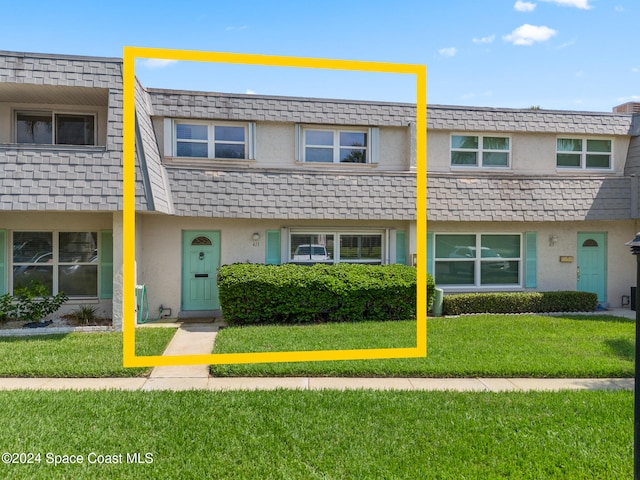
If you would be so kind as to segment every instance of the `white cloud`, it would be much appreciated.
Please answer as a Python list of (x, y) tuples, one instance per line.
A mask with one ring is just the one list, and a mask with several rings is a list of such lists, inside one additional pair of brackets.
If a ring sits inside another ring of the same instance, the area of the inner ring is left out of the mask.
[(176, 60), (160, 59), (149, 59), (145, 61), (144, 60), (143, 65), (145, 66), (152, 69), (157, 68), (164, 68), (174, 64), (178, 62)]
[(244, 30), (248, 28), (247, 25), (244, 25), (240, 26), (228, 26), (224, 29), (227, 31), (239, 31)]
[(614, 9), (615, 12), (621, 13), (625, 11), (625, 8), (622, 6), (615, 6)]
[(579, 78), (584, 76), (584, 72), (582, 71), (577, 71), (575, 75), (575, 76)]
[(444, 57), (451, 57), (455, 56), (457, 52), (457, 48), (453, 47), (449, 47), (447, 48), (443, 48), (438, 51), (439, 54)]
[(640, 95), (630, 95), (632, 96), (624, 97), (618, 97), (617, 100), (618, 102), (623, 103), (629, 102), (632, 101), (640, 101)]
[(474, 37), (472, 40), (473, 43), (478, 44), (484, 44), (491, 43), (495, 40), (495, 35), (490, 35), (490, 36), (478, 38)]
[(256, 93), (256, 92), (250, 89), (246, 89), (245, 94), (255, 95)]
[(515, 4), (514, 3), (514, 8), (516, 11), (525, 12), (529, 12), (533, 11), (536, 7), (536, 4), (534, 3), (517, 0)]
[(543, 1), (553, 3), (563, 6), (568, 6), (588, 10), (594, 7), (588, 4), (590, 0), (540, 0)]
[(529, 24), (525, 24), (515, 29), (511, 34), (502, 37), (504, 40), (512, 43), (515, 45), (519, 45), (530, 46), (537, 42), (542, 42), (547, 40), (557, 34), (557, 31), (545, 26), (534, 26)]
[(575, 39), (572, 39), (572, 40), (565, 42), (560, 45), (555, 48), (557, 49), (562, 49), (573, 45), (576, 43)]
[(632, 67), (631, 70), (631, 72), (636, 73), (640, 72), (640, 68), (636, 67)]

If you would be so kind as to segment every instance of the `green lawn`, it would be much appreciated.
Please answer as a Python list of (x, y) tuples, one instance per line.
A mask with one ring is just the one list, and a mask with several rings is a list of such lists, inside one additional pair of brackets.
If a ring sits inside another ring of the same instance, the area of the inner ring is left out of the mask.
[[(0, 477), (8, 479), (37, 478), (112, 478), (337, 479), (491, 479), (504, 478), (535, 479), (630, 478), (632, 474), (632, 393), (617, 391), (538, 393), (485, 393), (342, 391), (294, 391), (248, 392), (70, 392), (21, 391), (0, 392), (3, 414), (0, 440), (3, 452), (40, 453), (40, 463), (25, 465), (0, 465)], [(47, 455), (83, 455), (84, 464), (54, 466), (46, 463)], [(121, 453), (124, 464), (88, 464), (98, 454), (117, 459)], [(138, 452), (152, 464), (126, 464), (127, 455)]]
[[(0, 377), (128, 377), (146, 375), (151, 368), (123, 368), (122, 363), (123, 350), (122, 352), (123, 338), (121, 332), (81, 333), (75, 332), (67, 334), (43, 335), (20, 337), (0, 337)], [(136, 355), (161, 355), (176, 330), (172, 328), (145, 328), (136, 330)]]
[[(247, 376), (304, 375), (347, 376), (494, 377), (632, 377), (634, 370), (635, 321), (609, 316), (568, 316), (554, 317), (531, 315), (477, 315), (429, 319), (427, 328), (428, 354), (426, 358), (408, 359), (368, 360), (232, 365), (215, 365), (210, 368), (215, 376)], [(364, 323), (344, 323), (303, 326), (263, 326), (227, 328), (219, 332), (213, 353), (316, 350), (321, 349), (345, 349), (415, 347), (415, 322), (368, 322)]]

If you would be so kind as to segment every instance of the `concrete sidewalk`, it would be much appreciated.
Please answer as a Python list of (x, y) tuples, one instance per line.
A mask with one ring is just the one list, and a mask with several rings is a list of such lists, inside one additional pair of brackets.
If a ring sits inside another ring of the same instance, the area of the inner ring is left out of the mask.
[(113, 389), (134, 391), (169, 390), (173, 391), (192, 390), (226, 391), (233, 390), (269, 390), (284, 389), (317, 390), (329, 389), (346, 390), (365, 389), (380, 390), (489, 392), (524, 391), (595, 390), (633, 390), (634, 379), (611, 378), (607, 379), (544, 379), (522, 378), (358, 378), (332, 377), (246, 377), (232, 378), (174, 377), (148, 378), (0, 378), (0, 390), (32, 390), (36, 389), (49, 390), (108, 390)]

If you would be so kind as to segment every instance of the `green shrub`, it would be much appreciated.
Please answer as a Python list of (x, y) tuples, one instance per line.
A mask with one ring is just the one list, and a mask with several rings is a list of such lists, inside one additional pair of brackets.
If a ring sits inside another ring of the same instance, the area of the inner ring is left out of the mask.
[(357, 264), (318, 265), (306, 266), (289, 264), (281, 265), (236, 264), (221, 267), (218, 276), (219, 295), (224, 318), (230, 324), (275, 323), (303, 323), (329, 321), (392, 320), (415, 318), (416, 304), (416, 276), (414, 268), (403, 265), (374, 266)]
[(66, 314), (62, 315), (62, 317), (76, 325), (85, 325), (96, 324), (100, 319), (97, 314), (98, 308), (90, 305), (82, 305), (75, 310)]
[(474, 293), (446, 295), (443, 300), (443, 314), (448, 315), (453, 315), (479, 313), (529, 313), (593, 311), (597, 306), (597, 295), (589, 292), (562, 291), (554, 292), (524, 292), (502, 293)]
[(13, 318), (18, 320), (41, 321), (47, 316), (55, 312), (69, 299), (62, 291), (54, 296), (50, 295), (47, 288), (37, 281), (32, 281), (28, 287), (23, 287), (15, 289), (14, 295), (5, 294), (0, 297), (0, 319), (5, 320), (9, 318)]

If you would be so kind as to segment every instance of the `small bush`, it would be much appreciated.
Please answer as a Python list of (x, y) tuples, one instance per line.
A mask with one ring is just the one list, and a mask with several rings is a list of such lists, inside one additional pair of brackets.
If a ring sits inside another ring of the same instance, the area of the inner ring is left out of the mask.
[(0, 296), (0, 323), (6, 322), (11, 318), (13, 311), (13, 297), (9, 294), (4, 294)]
[(96, 324), (100, 319), (97, 314), (97, 307), (92, 306), (88, 305), (84, 305), (69, 313), (62, 315), (62, 317), (76, 325), (83, 325)]
[(393, 320), (415, 318), (416, 308), (416, 273), (413, 267), (402, 265), (389, 265), (379, 266), (348, 264), (303, 266), (290, 264), (280, 265), (235, 264), (221, 267), (218, 276), (219, 295), (224, 318), (230, 324), (275, 323), (304, 323), (330, 321)]
[(446, 295), (443, 300), (443, 314), (448, 315), (483, 313), (531, 313), (554, 312), (572, 312), (593, 311), (597, 306), (597, 295), (589, 292), (562, 291), (554, 292), (525, 292), (503, 293), (475, 293)]
[(62, 292), (52, 296), (44, 285), (33, 280), (28, 287), (22, 287), (16, 289), (13, 296), (6, 294), (0, 296), (0, 321), (5, 321), (11, 318), (19, 320), (27, 320), (37, 322), (43, 320), (47, 316), (57, 311), (69, 298)]

